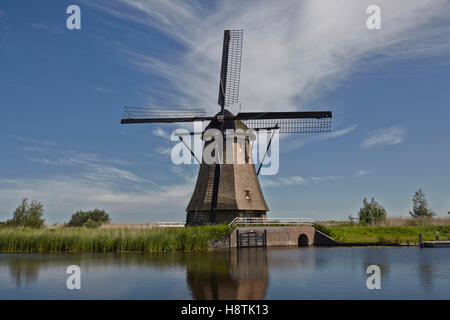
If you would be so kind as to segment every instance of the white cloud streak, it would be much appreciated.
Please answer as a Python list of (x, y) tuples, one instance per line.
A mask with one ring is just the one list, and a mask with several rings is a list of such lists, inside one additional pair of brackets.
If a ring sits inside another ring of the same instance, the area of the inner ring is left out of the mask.
[(378, 64), (390, 59), (428, 56), (448, 53), (450, 36), (448, 24), (439, 23), (449, 18), (448, 0), (425, 1), (421, 0), (380, 0), (376, 3), (381, 7), (383, 29), (374, 31), (366, 29), (366, 9), (373, 1), (358, 1), (338, 0), (318, 1), (314, 0), (300, 1), (288, 0), (281, 3), (270, 0), (254, 1), (225, 1), (205, 4), (200, 2), (175, 1), (113, 0), (108, 2), (93, 0), (86, 3), (118, 18), (145, 25), (164, 33), (184, 47), (176, 52), (167, 52), (164, 59), (158, 59), (149, 52), (126, 49), (130, 62), (139, 70), (153, 76), (157, 75), (168, 80), (167, 90), (172, 104), (183, 106), (210, 106), (210, 112), (216, 111), (218, 85), (223, 29), (243, 28), (245, 37), (242, 70), (241, 93), (240, 98), (245, 111), (266, 110), (295, 110), (327, 91), (336, 87), (349, 75), (367, 67), (374, 63)]
[(19, 141), (25, 143), (35, 144), (40, 145), (48, 146), (49, 147), (58, 145), (53, 141), (45, 140), (41, 139), (37, 139), (19, 136), (14, 137)]
[(323, 177), (311, 177), (311, 179), (314, 183), (318, 183), (326, 181), (335, 181), (341, 178), (340, 176), (325, 176)]
[(49, 151), (45, 148), (41, 147), (29, 146), (21, 146), (16, 149), (23, 151), (37, 153), (48, 153)]
[(49, 32), (53, 34), (57, 34), (60, 35), (64, 33), (65, 31), (65, 26), (61, 25), (52, 25), (46, 22), (41, 22), (43, 23), (32, 23), (28, 25), (33, 28), (33, 29), (45, 31)]
[(322, 134), (312, 136), (299, 138), (297, 136), (294, 141), (294, 139), (286, 139), (285, 143), (281, 146), (281, 152), (289, 152), (310, 143), (321, 141), (338, 138), (348, 134), (355, 130), (358, 126), (356, 124), (340, 130), (327, 133), (320, 133)]
[(266, 178), (261, 178), (260, 181), (261, 185), (267, 187), (279, 187), (293, 185), (301, 185), (309, 183), (303, 178), (299, 176), (292, 176), (287, 178), (286, 177)]
[(391, 127), (379, 130), (374, 132), (367, 138), (362, 142), (361, 147), (365, 149), (373, 147), (379, 145), (395, 145), (400, 143), (404, 140), (404, 136), (407, 131), (401, 126), (391, 126)]
[[(97, 155), (88, 153), (80, 153), (76, 154), (72, 154), (62, 157), (56, 157), (55, 159), (41, 158), (31, 158), (30, 160), (34, 162), (38, 162), (49, 165), (60, 166), (75, 166), (79, 167), (81, 172), (86, 171), (84, 175), (86, 178), (103, 181), (120, 180), (126, 180), (134, 182), (151, 182), (143, 179), (128, 171), (106, 164), (105, 161), (98, 157)], [(111, 161), (116, 162), (116, 158)]]
[(312, 183), (318, 183), (331, 181), (335, 181), (343, 177), (340, 176), (327, 176), (317, 177), (303, 178), (299, 176), (293, 176), (289, 177), (278, 177), (272, 178), (262, 177), (260, 180), (261, 185), (264, 187), (280, 187), (298, 185), (306, 185)]
[(356, 177), (357, 176), (359, 177), (364, 176), (368, 174), (368, 171), (366, 170), (360, 170), (356, 173)]
[(116, 92), (110, 89), (100, 86), (93, 86), (92, 89), (93, 90), (97, 92), (111, 94), (116, 94)]
[(154, 135), (158, 136), (165, 139), (169, 139), (170, 141), (171, 134), (167, 133), (166, 131), (159, 127), (154, 130), (153, 131)]

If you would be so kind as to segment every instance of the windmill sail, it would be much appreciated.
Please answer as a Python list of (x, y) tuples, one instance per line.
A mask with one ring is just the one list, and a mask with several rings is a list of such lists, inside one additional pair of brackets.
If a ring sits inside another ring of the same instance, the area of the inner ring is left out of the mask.
[(225, 30), (224, 33), (223, 47), (219, 91), (218, 103), (222, 109), (238, 102), (239, 93), (240, 77), (241, 63), (243, 39), (243, 30)]
[(121, 121), (121, 124), (144, 123), (168, 123), (181, 122), (204, 121), (212, 120), (213, 118), (209, 117), (205, 117), (206, 113), (205, 109), (169, 109), (155, 108), (133, 107), (125, 107)]
[(331, 123), (332, 113), (328, 111), (323, 112), (265, 112), (243, 113), (238, 113), (234, 119), (243, 121), (248, 128), (257, 129), (255, 130), (268, 128), (272, 129), (276, 127), (279, 129), (279, 133), (312, 133), (331, 132)]

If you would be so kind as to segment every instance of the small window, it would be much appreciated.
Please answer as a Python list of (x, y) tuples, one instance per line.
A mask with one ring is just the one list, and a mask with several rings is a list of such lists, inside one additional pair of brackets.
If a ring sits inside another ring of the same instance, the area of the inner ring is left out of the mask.
[(250, 190), (249, 192), (249, 190), (245, 190), (245, 197), (247, 200), (251, 200)]

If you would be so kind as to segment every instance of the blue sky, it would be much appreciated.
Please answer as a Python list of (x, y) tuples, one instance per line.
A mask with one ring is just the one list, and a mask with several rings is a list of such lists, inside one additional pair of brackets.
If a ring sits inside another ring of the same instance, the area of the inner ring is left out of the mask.
[[(43, 201), (47, 223), (66, 222), (76, 210), (103, 208), (118, 222), (180, 221), (184, 219), (186, 206), (194, 187), (198, 165), (173, 165), (167, 152), (173, 145), (165, 134), (177, 127), (152, 125), (119, 125), (123, 106), (206, 107), (210, 114), (216, 112), (222, 36), (224, 29), (244, 28), (244, 41), (240, 98), (244, 111), (273, 110), (333, 110), (333, 132), (321, 135), (290, 135), (281, 140), (280, 169), (278, 175), (262, 177), (261, 183), (272, 217), (308, 217), (318, 219), (346, 219), (349, 214), (356, 215), (364, 197), (373, 197), (386, 208), (390, 216), (407, 216), (413, 194), (419, 188), (423, 189), (432, 208), (440, 216), (446, 216), (450, 208), (450, 132), (449, 128), (450, 108), (450, 6), (447, 0), (425, 1), (375, 1), (381, 8), (382, 30), (367, 30), (365, 9), (374, 1), (285, 1), (281, 4), (270, 1), (170, 1), (93, 0), (89, 1), (23, 1), (3, 0), (0, 4), (0, 151), (0, 220), (8, 219), (23, 197)], [(81, 7), (81, 30), (67, 30), (65, 9), (73, 3)]]

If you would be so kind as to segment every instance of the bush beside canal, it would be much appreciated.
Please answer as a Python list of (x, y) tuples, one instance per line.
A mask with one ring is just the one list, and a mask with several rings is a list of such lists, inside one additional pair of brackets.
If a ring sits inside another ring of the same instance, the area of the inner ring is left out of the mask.
[(229, 233), (228, 225), (216, 225), (212, 226), (205, 226), (178, 228), (123, 229), (99, 229), (79, 228), (37, 229), (14, 227), (0, 227), (0, 252), (21, 252), (34, 253), (57, 252), (122, 252), (126, 251), (137, 252), (189, 251), (207, 249), (210, 241), (221, 238)]

